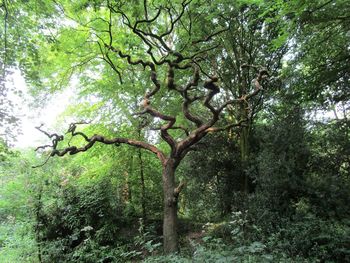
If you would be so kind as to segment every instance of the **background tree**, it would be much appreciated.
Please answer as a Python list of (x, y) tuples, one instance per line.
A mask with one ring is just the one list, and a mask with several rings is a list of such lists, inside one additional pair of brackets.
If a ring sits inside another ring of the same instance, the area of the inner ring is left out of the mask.
[[(255, 76), (246, 65), (264, 65), (272, 76), (278, 77), (281, 73), (283, 57), (287, 51), (286, 42), (278, 46), (274, 44), (278, 39), (282, 30), (282, 24), (273, 20), (275, 9), (268, 9), (268, 4), (261, 3), (255, 5), (243, 3), (236, 3), (231, 9), (224, 6), (220, 17), (223, 23), (229, 23), (229, 29), (222, 38), (224, 48), (220, 54), (220, 58), (216, 59), (217, 71), (223, 81), (223, 87), (227, 96), (232, 96), (239, 97), (247, 95), (255, 87), (253, 86)], [(273, 86), (269, 85), (270, 89), (262, 92), (252, 100), (248, 101), (243, 101), (239, 104), (228, 106), (228, 114), (224, 117), (228, 122), (232, 119), (247, 119), (247, 123), (238, 130), (239, 151), (241, 156), (240, 162), (241, 172), (236, 174), (236, 178), (240, 177), (241, 181), (241, 191), (247, 193), (253, 190), (252, 181), (248, 174), (249, 158), (252, 138), (251, 134), (254, 127), (253, 126), (257, 114), (262, 108), (263, 102), (269, 99), (273, 93)]]
[[(251, 71), (247, 69), (246, 65), (265, 65), (276, 81), (269, 82), (269, 87), (253, 99), (229, 106), (222, 119), (228, 123), (233, 120), (247, 119), (247, 122), (238, 129), (229, 129), (225, 135), (204, 142), (203, 150), (209, 147), (217, 152), (222, 152), (222, 160), (213, 159), (211, 155), (195, 157), (189, 162), (200, 163), (203, 170), (199, 172), (192, 166), (185, 168), (191, 170), (191, 174), (198, 174), (198, 184), (212, 184), (214, 174), (220, 178), (215, 184), (220, 193), (223, 188), (225, 194), (220, 198), (220, 202), (225, 200), (225, 212), (227, 216), (238, 203), (244, 204), (244, 193), (248, 197), (248, 193), (254, 191), (254, 175), (250, 170), (255, 155), (250, 156), (251, 150), (255, 148), (259, 140), (253, 136), (256, 122), (260, 121), (258, 114), (264, 110), (263, 104), (267, 104), (275, 98), (275, 94), (281, 85), (277, 78), (282, 75), (282, 66), (288, 47), (286, 42), (278, 44), (284, 24), (274, 20), (277, 12), (275, 8), (271, 8), (268, 2), (260, 4), (235, 3), (237, 4), (227, 3), (212, 8), (220, 8), (221, 13), (213, 22), (213, 27), (217, 24), (228, 24), (229, 28), (220, 37), (223, 43), (221, 51), (209, 58), (221, 80), (225, 97), (233, 96), (238, 97), (243, 96), (250, 92), (254, 87), (253, 83), (255, 76)], [(239, 152), (240, 158), (236, 157)], [(235, 191), (227, 191), (230, 189)]]

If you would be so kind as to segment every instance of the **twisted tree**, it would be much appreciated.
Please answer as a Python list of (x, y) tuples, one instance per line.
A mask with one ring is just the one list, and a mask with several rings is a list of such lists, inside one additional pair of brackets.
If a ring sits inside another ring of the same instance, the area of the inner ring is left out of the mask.
[[(168, 146), (168, 150), (163, 150), (150, 142), (121, 137), (110, 138), (97, 134), (90, 136), (76, 129), (79, 123), (72, 123), (65, 135), (51, 134), (43, 130), (41, 126), (36, 128), (52, 139), (52, 144), (38, 147), (37, 150), (50, 148), (49, 157), (71, 155), (87, 151), (97, 143), (116, 145), (125, 144), (149, 151), (155, 154), (162, 164), (163, 197), (164, 210), (163, 226), (164, 250), (167, 253), (178, 251), (177, 216), (177, 209), (179, 194), (184, 186), (184, 182), (177, 182), (175, 173), (178, 166), (188, 152), (195, 149), (195, 145), (207, 134), (221, 131), (244, 125), (247, 119), (234, 120), (230, 123), (220, 122), (221, 117), (229, 105), (238, 104), (246, 104), (255, 96), (263, 90), (262, 83), (268, 77), (268, 73), (265, 69), (246, 64), (242, 64), (242, 70), (254, 71), (256, 75), (249, 92), (238, 98), (230, 98), (220, 95), (220, 79), (215, 75), (215, 71), (206, 60), (208, 52), (220, 52), (219, 36), (229, 25), (224, 23), (213, 28), (210, 32), (204, 30), (199, 33), (194, 31), (201, 27), (202, 21), (192, 9), (198, 7), (199, 1), (174, 1), (177, 3), (156, 4), (156, 1), (149, 3), (145, 0), (138, 8), (128, 6), (120, 2), (116, 3), (107, 2), (96, 7), (101, 12), (96, 12), (97, 16), (86, 22), (75, 20), (80, 26), (89, 30), (89, 44), (93, 43), (98, 48), (99, 54), (82, 62), (83, 65), (95, 59), (102, 61), (116, 73), (121, 85), (124, 85), (124, 67), (133, 68), (149, 76), (151, 82), (140, 82), (144, 87), (145, 93), (140, 104), (140, 111), (134, 113), (134, 117), (152, 119), (140, 127), (159, 133), (160, 137)], [(143, 52), (140, 56), (131, 48), (125, 48), (118, 41), (118, 36), (115, 32), (117, 27), (123, 29), (124, 34), (131, 39), (138, 39), (137, 50)], [(72, 137), (79, 137), (86, 143), (76, 146), (63, 146), (66, 136)], [(169, 113), (168, 107), (177, 107), (180, 101), (181, 107), (173, 113)], [(100, 21), (103, 26), (97, 29), (92, 25), (94, 21)], [(58, 5), (62, 11), (67, 13), (63, 5)]]

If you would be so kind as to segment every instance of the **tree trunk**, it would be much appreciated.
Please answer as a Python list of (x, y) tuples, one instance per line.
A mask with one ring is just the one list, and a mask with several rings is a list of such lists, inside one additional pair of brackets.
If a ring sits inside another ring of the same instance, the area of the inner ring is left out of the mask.
[(140, 174), (141, 192), (141, 200), (142, 212), (142, 216), (145, 223), (147, 215), (146, 212), (146, 192), (144, 176), (144, 166), (143, 162), (141, 149), (138, 149), (138, 154), (140, 169)]
[(42, 187), (40, 187), (37, 199), (34, 201), (36, 201), (35, 206), (36, 223), (35, 230), (37, 245), (37, 253), (39, 262), (42, 263), (42, 254), (41, 245), (42, 239), (40, 235), (40, 226), (42, 222), (41, 218), (41, 214), (43, 205), (42, 200)]
[(163, 181), (164, 203), (163, 233), (163, 237), (164, 241), (163, 245), (164, 247), (164, 252), (167, 254), (177, 252), (179, 248), (178, 244), (177, 221), (177, 196), (175, 193), (176, 184), (175, 183), (175, 172), (176, 168), (175, 159), (169, 158), (165, 163), (163, 167), (163, 176), (162, 174)]
[[(249, 128), (250, 123), (249, 116), (250, 106), (247, 101), (243, 101), (239, 106), (239, 111), (240, 118), (244, 120), (248, 120), (248, 125), (241, 128), (239, 143), (241, 156), (242, 180), (242, 191), (247, 194), (249, 191), (249, 180), (248, 175), (246, 170), (247, 168), (247, 164), (249, 152), (249, 134), (250, 126)], [(250, 81), (248, 80), (249, 78), (246, 72), (240, 72), (240, 76), (239, 80), (241, 85), (240, 86), (240, 96), (246, 96), (248, 93), (248, 89)], [(242, 55), (242, 57), (245, 57), (244, 51)]]
[(248, 175), (246, 169), (247, 169), (247, 165), (249, 153), (249, 127), (243, 127), (241, 132), (240, 135), (240, 139), (239, 143), (240, 145), (241, 159), (241, 163), (243, 178), (243, 192), (247, 194), (249, 191), (249, 180)]

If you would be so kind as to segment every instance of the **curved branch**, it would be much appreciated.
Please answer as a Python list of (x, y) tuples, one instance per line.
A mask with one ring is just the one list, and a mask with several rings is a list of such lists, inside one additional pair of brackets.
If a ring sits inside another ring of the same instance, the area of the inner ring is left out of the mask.
[(199, 69), (198, 67), (194, 67), (194, 71), (192, 80), (184, 87), (181, 93), (181, 94), (184, 99), (184, 101), (182, 105), (182, 110), (185, 117), (187, 119), (192, 122), (198, 127), (200, 127), (203, 123), (201, 119), (190, 112), (189, 108), (192, 103), (200, 99), (202, 97), (197, 97), (191, 98), (189, 97), (188, 92), (190, 90), (194, 88), (192, 87), (197, 87), (199, 82), (200, 77), (199, 74)]
[(186, 0), (181, 3), (182, 8), (180, 12), (180, 13), (175, 20), (173, 20), (169, 10), (169, 15), (171, 19), (171, 24), (169, 30), (168, 30), (164, 33), (160, 35), (160, 38), (164, 38), (163, 37), (170, 34), (173, 30), (175, 25), (182, 17), (184, 13), (186, 8), (190, 3), (192, 1), (186, 2)]
[(122, 58), (126, 58), (128, 63), (131, 65), (142, 65), (144, 69), (148, 66), (151, 70), (151, 81), (154, 83), (155, 87), (154, 89), (147, 93), (146, 92), (145, 98), (148, 99), (154, 95), (158, 92), (161, 86), (161, 85), (158, 79), (157, 78), (156, 67), (153, 63), (149, 61), (145, 61), (141, 59), (136, 60), (132, 60), (131, 56), (129, 54), (125, 54), (119, 50), (116, 49), (112, 46), (105, 44), (105, 47), (112, 51), (112, 52), (116, 53)]
[[(255, 96), (264, 90), (262, 85), (261, 83), (264, 79), (268, 78), (269, 74), (267, 70), (265, 69), (260, 69), (258, 72), (257, 76), (253, 81), (255, 88), (250, 94), (243, 95), (243, 96), (237, 99), (234, 99), (226, 101), (222, 106), (217, 109), (218, 113), (221, 113), (227, 106), (238, 103), (246, 102), (251, 98)], [(249, 67), (251, 67), (257, 70), (258, 68), (257, 66), (249, 65), (244, 64), (243, 66), (242, 64), (242, 68)]]
[[(132, 28), (136, 30), (138, 25), (138, 24), (145, 23), (151, 23), (155, 21), (159, 16), (161, 12), (161, 8), (158, 8), (158, 10), (156, 14), (153, 18), (149, 19), (137, 20)], [(144, 3), (144, 9), (146, 18), (148, 16), (147, 9), (147, 4), (145, 0)]]
[(220, 92), (220, 91), (219, 87), (214, 83), (218, 81), (219, 80), (215, 77), (213, 77), (209, 80), (208, 80), (204, 83), (204, 87), (209, 90), (209, 92), (206, 96), (203, 105), (209, 109), (212, 113), (213, 114), (213, 118), (218, 118), (218, 112), (210, 103), (210, 102), (215, 95)]
[[(111, 144), (117, 145), (122, 144), (128, 144), (128, 145), (147, 150), (157, 155), (157, 156), (163, 164), (165, 161), (165, 154), (155, 146), (148, 143), (136, 140), (126, 138), (122, 138), (118, 137), (110, 139), (105, 137), (101, 135), (96, 134), (91, 137), (89, 137), (85, 134), (81, 132), (75, 132), (77, 122), (70, 125), (67, 133), (71, 133), (73, 137), (78, 136), (82, 136), (87, 143), (83, 146), (79, 147), (75, 146), (70, 146), (63, 149), (57, 149), (58, 143), (59, 141), (63, 141), (64, 137), (63, 135), (51, 134), (41, 129), (42, 125), (36, 128), (50, 138), (54, 138), (52, 141), (52, 145), (47, 145), (39, 147), (37, 149), (50, 147), (52, 150), (49, 157), (59, 156), (61, 157), (67, 154), (72, 155), (89, 150), (97, 142), (110, 145)], [(34, 167), (40, 167), (40, 165)], [(48, 161), (47, 159), (45, 163)]]
[(240, 122), (228, 125), (224, 127), (212, 127), (219, 119), (219, 115), (227, 106), (231, 104), (245, 102), (263, 90), (262, 83), (261, 85), (262, 80), (266, 79), (269, 75), (266, 69), (261, 69), (258, 74), (254, 81), (255, 86), (255, 90), (249, 94), (237, 99), (230, 100), (226, 102), (220, 107), (216, 110), (210, 103), (215, 94), (216, 94), (220, 91), (215, 82), (219, 81), (216, 77), (212, 77), (204, 83), (204, 87), (210, 91), (205, 97), (203, 105), (211, 111), (213, 115), (211, 119), (206, 123), (198, 123), (197, 129), (192, 132), (188, 137), (178, 143), (177, 154), (183, 158), (187, 153), (192, 146), (198, 142), (209, 132), (216, 132), (225, 130), (234, 127), (243, 125), (246, 120), (241, 120)]
[(165, 154), (156, 147), (150, 144), (143, 142), (131, 139), (123, 138), (115, 138), (109, 139), (101, 135), (93, 135), (92, 137), (88, 138), (88, 143), (85, 145), (81, 147), (72, 146), (61, 150), (56, 149), (52, 149), (51, 156), (63, 156), (67, 154), (73, 155), (78, 153), (80, 152), (84, 152), (91, 148), (96, 142), (99, 142), (105, 144), (112, 144), (116, 145), (123, 144), (128, 144), (128, 145), (143, 149), (148, 150), (157, 155), (157, 156), (162, 162), (163, 163), (165, 159)]
[(154, 117), (160, 118), (160, 119), (168, 122), (168, 123), (160, 127), (161, 135), (161, 136), (168, 144), (171, 147), (172, 153), (176, 153), (176, 144), (177, 144), (175, 140), (168, 132), (169, 129), (172, 129), (177, 119), (173, 116), (163, 114), (151, 107), (149, 101), (146, 97), (143, 102), (143, 106), (145, 110), (144, 109), (143, 113), (147, 113)]
[[(170, 130), (181, 130), (188, 136), (190, 134), (189, 129), (185, 128), (187, 127), (181, 126), (173, 126), (167, 129)], [(151, 127), (150, 130), (157, 131), (157, 130), (161, 130), (161, 127)]]
[(104, 44), (107, 48), (116, 53), (122, 58), (126, 58), (130, 65), (141, 65), (145, 68), (148, 66), (151, 70), (151, 80), (155, 86), (153, 90), (150, 91), (145, 94), (143, 102), (143, 106), (144, 110), (140, 113), (141, 115), (147, 113), (154, 117), (157, 117), (163, 120), (168, 122), (167, 124), (161, 127), (161, 135), (164, 140), (168, 143), (172, 150), (172, 152), (175, 152), (176, 142), (172, 136), (168, 133), (168, 129), (169, 129), (176, 123), (176, 118), (172, 116), (168, 116), (159, 112), (150, 106), (150, 98), (156, 94), (160, 89), (161, 85), (157, 77), (156, 66), (152, 62), (141, 60), (143, 59), (136, 60), (132, 60), (130, 55), (122, 53), (121, 51), (116, 49), (112, 46)]
[(224, 28), (220, 30), (209, 35), (203, 39), (201, 39), (193, 41), (192, 42), (193, 45), (200, 43), (208, 42), (212, 40), (215, 36), (220, 35), (220, 34), (229, 30), (229, 26), (228, 28)]
[(125, 54), (118, 50), (112, 46), (105, 43), (105, 47), (110, 50), (117, 54), (122, 58), (126, 58), (129, 64), (132, 65), (142, 65), (145, 69), (147, 66), (150, 67), (152, 69), (156, 68), (155, 67), (153, 63), (148, 61), (145, 61), (141, 59), (136, 60), (132, 60), (131, 56), (129, 54)]
[(37, 168), (42, 167), (47, 164), (47, 163), (52, 156), (50, 154), (42, 164), (32, 166), (32, 168)]
[(240, 120), (238, 123), (234, 123), (221, 127), (211, 127), (207, 129), (206, 130), (207, 133), (214, 132), (218, 132), (228, 130), (232, 128), (237, 127), (244, 126), (244, 122), (248, 121), (245, 118), (244, 120)]

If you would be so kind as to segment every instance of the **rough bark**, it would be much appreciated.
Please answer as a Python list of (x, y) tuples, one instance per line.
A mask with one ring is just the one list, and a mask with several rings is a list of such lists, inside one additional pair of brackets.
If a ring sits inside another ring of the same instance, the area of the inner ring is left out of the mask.
[(176, 168), (175, 159), (169, 158), (164, 164), (163, 169), (163, 173), (162, 177), (163, 183), (164, 201), (163, 205), (164, 205), (163, 232), (163, 236), (164, 240), (163, 243), (164, 253), (172, 253), (178, 251), (178, 243), (177, 220), (177, 205), (178, 193), (176, 193), (175, 172)]
[(144, 166), (143, 162), (141, 149), (138, 149), (138, 154), (140, 169), (140, 174), (141, 192), (141, 200), (142, 212), (143, 220), (145, 221), (147, 217), (146, 208), (146, 191), (144, 175)]
[[(240, 152), (242, 172), (243, 179), (242, 182), (242, 191), (247, 194), (249, 191), (249, 177), (246, 170), (247, 168), (247, 164), (249, 153), (249, 138), (250, 122), (248, 122), (246, 126), (242, 127), (239, 133), (239, 140)], [(240, 110), (241, 111), (240, 115), (245, 119), (249, 119), (249, 113), (247, 107), (249, 107), (245, 103), (241, 105)]]

